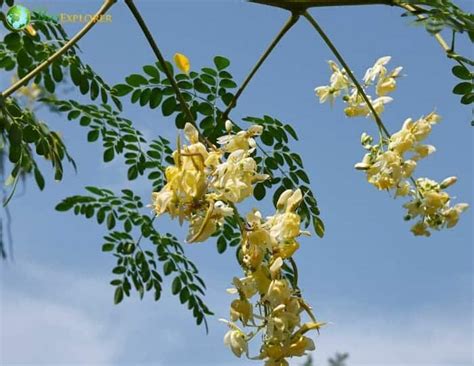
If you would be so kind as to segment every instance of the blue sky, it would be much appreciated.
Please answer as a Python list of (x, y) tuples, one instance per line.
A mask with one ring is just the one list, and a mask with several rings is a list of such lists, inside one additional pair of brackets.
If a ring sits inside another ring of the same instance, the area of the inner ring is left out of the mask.
[[(312, 89), (327, 82), (329, 73), (326, 63), (332, 55), (306, 22), (302, 21), (285, 38), (242, 96), (233, 118), (268, 114), (293, 125), (301, 138), (292, 148), (302, 155), (327, 228), (324, 240), (313, 237), (304, 240), (296, 257), (300, 267), (301, 287), (319, 318), (330, 323), (316, 339), (317, 349), (314, 356), (319, 365), (337, 351), (351, 353), (349, 365), (472, 365), (472, 210), (467, 211), (455, 229), (435, 233), (430, 239), (413, 237), (403, 217), (402, 202), (374, 189), (353, 166), (364, 154), (359, 142), (361, 132), (376, 132), (370, 119), (345, 119), (341, 105), (319, 105)], [(217, 319), (226, 316), (231, 297), (224, 292), (234, 276), (240, 273), (232, 252), (218, 255), (213, 242), (186, 246), (187, 254), (195, 261), (208, 285), (207, 302), (217, 315), (210, 319), (210, 335), (195, 326), (191, 316), (170, 293), (160, 301), (130, 299), (116, 307), (112, 303), (113, 289), (109, 285), (114, 258), (99, 251), (104, 230), (89, 220), (55, 212), (53, 207), (64, 197), (82, 192), (87, 184), (115, 189), (132, 188), (147, 198), (151, 190), (146, 181), (129, 183), (121, 161), (103, 164), (101, 145), (86, 143), (86, 130), (60, 116), (41, 111), (40, 116), (62, 134), (78, 164), (78, 174), (68, 168), (62, 183), (55, 183), (50, 175), (43, 193), (30, 181), (23, 192), (10, 203), (16, 262), (1, 264), (0, 360), (3, 365), (75, 364), (92, 365), (250, 365), (259, 363), (236, 359), (221, 342), (226, 329)], [(435, 109), (444, 118), (428, 139), (438, 151), (420, 164), (416, 174), (439, 180), (455, 174), (460, 180), (449, 192), (461, 202), (472, 203), (473, 171), (473, 132), (470, 111), (450, 92), (456, 80), (449, 74), (453, 63), (444, 56), (436, 42), (420, 27), (412, 27), (397, 8), (376, 6), (321, 9), (312, 11), (359, 77), (379, 56), (392, 55), (392, 66), (404, 66), (404, 76), (383, 117), (390, 131), (398, 130), (406, 117), (418, 117)], [(195, 69), (208, 65), (216, 54), (232, 59), (231, 72), (241, 81), (286, 18), (285, 12), (239, 1), (136, 1), (164, 53), (169, 56), (176, 52), (186, 53)], [(97, 25), (80, 43), (84, 59), (112, 85), (156, 60), (126, 8), (120, 1), (111, 11), (113, 23)], [(176, 134), (173, 122), (162, 117), (160, 113), (126, 104), (124, 114), (150, 137), (160, 134), (173, 140)], [(101, 1), (37, 1), (23, 1), (28, 8), (46, 8), (52, 13), (94, 13)], [(184, 239), (184, 230), (162, 218), (157, 223), (162, 230), (171, 230)], [(267, 215), (272, 213), (271, 203), (258, 203), (258, 207)], [(4, 90), (11, 78), (1, 73), (0, 86)], [(79, 24), (65, 24), (70, 35), (78, 30)], [(472, 55), (472, 48), (459, 44)]]

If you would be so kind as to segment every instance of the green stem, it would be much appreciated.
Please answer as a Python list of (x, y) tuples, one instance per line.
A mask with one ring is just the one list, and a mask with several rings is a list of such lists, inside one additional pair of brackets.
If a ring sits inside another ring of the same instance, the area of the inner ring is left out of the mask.
[(232, 208), (234, 212), (234, 218), (237, 222), (239, 226), (242, 236), (242, 240), (244, 240), (245, 232), (246, 232), (245, 225), (241, 217), (235, 204), (231, 202), (229, 202), (229, 204)]
[(249, 83), (259, 69), (276, 46), (284, 36), (292, 27), (299, 19), (299, 14), (292, 13), (290, 17), (273, 40), (254, 66), (234, 96), (227, 108), (222, 115), (222, 119), (225, 120), (227, 119), (230, 112), (236, 105), (238, 99)]
[(298, 269), (296, 263), (292, 257), (289, 257), (288, 259), (291, 265), (293, 272), (293, 286), (294, 290), (299, 292), (300, 290), (298, 286), (299, 275), (298, 274)]
[(98, 19), (106, 13), (109, 9), (117, 0), (105, 0), (102, 6), (86, 25), (72, 38), (67, 42), (56, 52), (31, 71), (0, 94), (0, 99), (4, 99), (8, 97), (25, 85), (38, 74), (48, 67), (52, 63), (60, 57), (65, 53), (79, 41), (83, 36), (87, 34), (90, 29), (96, 24)]
[(167, 63), (162, 53), (158, 47), (151, 33), (139, 11), (132, 0), (125, 0), (126, 5), (127, 5), (135, 18), (159, 62), (174, 91), (176, 96), (179, 100), (182, 110), (185, 114), (188, 120), (196, 127), (196, 122), (177, 84), (177, 83), (167, 65)]
[(333, 53), (339, 62), (343, 67), (354, 84), (358, 92), (362, 97), (370, 110), (379, 128), (384, 132), (387, 137), (390, 137), (390, 134), (373, 106), (369, 98), (355, 76), (354, 75), (342, 56), (329, 38), (320, 26), (312, 16), (306, 11), (302, 14), (309, 22), (314, 28), (323, 40)]

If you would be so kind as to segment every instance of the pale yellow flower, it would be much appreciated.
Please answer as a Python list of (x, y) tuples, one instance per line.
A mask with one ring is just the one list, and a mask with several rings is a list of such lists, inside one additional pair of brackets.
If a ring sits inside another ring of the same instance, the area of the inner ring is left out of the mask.
[(249, 156), (245, 150), (236, 150), (229, 155), (226, 162), (219, 164), (214, 171), (214, 178), (212, 182), (212, 186), (216, 191), (222, 200), (236, 203), (241, 201), (253, 193), (253, 185), (257, 182), (262, 181), (268, 178), (268, 175), (261, 175), (257, 173), (257, 166), (255, 160)]
[(367, 70), (365, 74), (363, 79), (366, 84), (368, 84), (373, 82), (382, 74), (386, 74), (387, 70), (385, 66), (391, 59), (391, 57), (389, 56), (386, 56), (379, 58), (372, 67)]
[(224, 339), (224, 344), (230, 347), (230, 348), (235, 355), (240, 358), (242, 354), (247, 353), (248, 351), (248, 346), (245, 334), (233, 323), (222, 320), (227, 323), (231, 329), (225, 334)]
[(265, 300), (269, 301), (271, 306), (275, 307), (288, 301), (291, 295), (291, 291), (287, 279), (276, 279), (271, 281), (270, 285), (265, 296)]
[(428, 237), (432, 235), (431, 234), (427, 229), (428, 227), (423, 221), (419, 221), (419, 222), (412, 226), (411, 231), (415, 236), (424, 236)]
[(449, 228), (453, 227), (458, 223), (461, 213), (468, 209), (469, 205), (465, 203), (459, 203), (461, 204), (456, 204), (455, 206), (444, 211), (442, 213), (446, 221), (446, 225), (448, 229)]
[(333, 105), (335, 98), (339, 96), (343, 90), (347, 90), (351, 85), (347, 76), (345, 70), (341, 70), (337, 64), (332, 61), (328, 61), (329, 65), (332, 72), (330, 79), (330, 85), (317, 87), (314, 89), (315, 93), (319, 98), (321, 103), (328, 101)]
[(249, 321), (253, 318), (253, 311), (252, 306), (247, 299), (236, 299), (231, 303), (230, 318), (233, 321), (241, 320), (245, 327)]
[(387, 74), (381, 74), (378, 81), (377, 80), (376, 89), (376, 94), (379, 96), (384, 96), (392, 92), (396, 89), (396, 78), (398, 78), (400, 73), (402, 69), (402, 67), (398, 67), (393, 70)]
[(263, 127), (259, 125), (252, 125), (248, 130), (244, 131), (240, 131), (236, 134), (231, 134), (219, 137), (217, 141), (222, 147), (225, 152), (234, 152), (238, 150), (242, 150), (247, 151), (256, 147), (256, 142), (253, 137), (261, 135), (263, 131)]

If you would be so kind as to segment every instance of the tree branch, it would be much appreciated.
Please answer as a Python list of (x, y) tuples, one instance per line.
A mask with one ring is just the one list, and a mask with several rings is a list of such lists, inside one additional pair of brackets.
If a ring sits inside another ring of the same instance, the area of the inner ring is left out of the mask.
[(197, 127), (193, 116), (172, 74), (168, 68), (167, 63), (163, 55), (157, 45), (152, 35), (139, 11), (132, 0), (125, 0), (126, 5), (127, 5), (134, 16), (142, 31), (165, 73), (181, 105), (183, 111), (190, 122)]
[(236, 105), (238, 99), (249, 83), (258, 70), (262, 65), (273, 50), (283, 37), (292, 27), (299, 19), (299, 15), (292, 13), (289, 19), (283, 26), (277, 35), (273, 40), (257, 62), (252, 69), (236, 93), (227, 108), (223, 114), (222, 119), (225, 120), (227, 119), (230, 112)]
[(8, 97), (14, 93), (23, 86), (25, 85), (38, 74), (40, 73), (77, 43), (83, 36), (87, 34), (90, 29), (97, 23), (98, 19), (106, 13), (109, 9), (117, 0), (105, 0), (102, 6), (86, 25), (73, 37), (67, 42), (56, 52), (48, 58), (22, 78), (16, 82), (3, 92), (0, 95), (0, 101)]
[(395, 5), (395, 0), (249, 0), (249, 2), (272, 6), (278, 7), (292, 11), (298, 11), (302, 12), (312, 7), (344, 6), (370, 5), (374, 5), (378, 4), (383, 5), (388, 5), (392, 6)]

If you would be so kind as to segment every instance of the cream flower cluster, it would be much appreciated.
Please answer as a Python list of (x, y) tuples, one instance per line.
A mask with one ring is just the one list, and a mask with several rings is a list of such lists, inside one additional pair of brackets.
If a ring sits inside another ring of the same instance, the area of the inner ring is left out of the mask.
[(177, 149), (173, 154), (174, 165), (167, 167), (165, 172), (166, 184), (161, 191), (152, 193), (153, 209), (157, 215), (167, 213), (173, 218), (178, 217), (181, 223), (185, 220), (190, 222), (189, 232), (187, 238), (188, 242), (202, 242), (211, 236), (223, 222), (226, 216), (234, 215), (233, 204), (240, 202), (251, 195), (253, 191), (253, 185), (268, 178), (268, 176), (257, 174), (257, 165), (252, 156), (254, 142), (253, 137), (261, 134), (262, 126), (252, 126), (249, 130), (221, 137), (219, 141), (223, 144), (222, 148), (213, 147), (209, 148), (199, 141), (199, 134), (196, 128), (188, 122), (183, 130), (189, 144), (181, 146), (179, 137)]
[(429, 229), (435, 229), (450, 228), (455, 226), (459, 220), (460, 214), (468, 208), (468, 204), (464, 203), (457, 204), (451, 207), (450, 203), (451, 199), (450, 195), (444, 190), (455, 183), (457, 181), (456, 177), (448, 177), (440, 183), (426, 178), (418, 178), (415, 183), (417, 189), (410, 189), (411, 201), (407, 202), (404, 206), (407, 210), (406, 220), (418, 219), (417, 223), (410, 228), (414, 235), (431, 236)]
[[(347, 105), (344, 110), (347, 117), (371, 116), (371, 112), (369, 107), (355, 86), (350, 79), (345, 69), (341, 69), (334, 61), (329, 61), (329, 65), (332, 72), (329, 85), (316, 87), (315, 92), (319, 98), (321, 104), (329, 100), (332, 104), (336, 97), (342, 96), (342, 99)], [(400, 75), (402, 67), (398, 67), (390, 71), (387, 70), (386, 65), (390, 60), (391, 56), (386, 56), (377, 60), (373, 67), (370, 68), (365, 72), (363, 88), (367, 90), (370, 86), (374, 86), (377, 98), (373, 99), (369, 94), (368, 97), (377, 114), (381, 114), (384, 110), (386, 104), (394, 100), (386, 95), (396, 90), (396, 80)]]
[[(246, 277), (233, 279), (234, 287), (227, 291), (232, 294), (237, 294), (238, 298), (231, 302), (230, 321), (224, 320), (230, 328), (223, 340), (238, 358), (244, 353), (249, 358), (248, 342), (262, 331), (262, 343), (259, 355), (252, 359), (265, 360), (265, 366), (288, 366), (287, 358), (304, 355), (306, 351), (314, 350), (314, 342), (304, 334), (313, 329), (318, 329), (323, 325), (316, 321), (310, 309), (301, 296), (299, 289), (282, 274), (282, 267), (299, 247), (296, 237), (309, 233), (300, 230), (301, 220), (296, 210), (302, 199), (301, 190), (288, 190), (282, 193), (278, 200), (276, 214), (263, 220), (262, 215), (256, 210), (247, 215), (244, 235), (241, 248), (241, 264)], [(311, 318), (310, 322), (302, 323), (301, 314), (305, 310)], [(243, 327), (254, 328), (247, 333), (237, 325), (238, 320)]]
[(412, 175), (416, 167), (419, 160), (428, 156), (436, 150), (434, 146), (422, 144), (431, 131), (433, 125), (439, 122), (440, 118), (436, 113), (432, 113), (415, 121), (411, 119), (406, 120), (401, 130), (395, 133), (389, 139), (382, 139), (377, 145), (372, 145), (373, 138), (365, 133), (361, 137), (361, 142), (364, 148), (368, 151), (361, 162), (356, 164), (354, 168), (366, 171), (368, 181), (380, 190), (387, 190), (396, 189), (396, 194), (402, 196), (407, 194), (409, 190), (409, 185), (407, 181)]
[[(431, 132), (433, 126), (440, 122), (440, 117), (434, 112), (415, 120), (408, 118), (399, 131), (390, 135), (379, 125), (380, 138), (378, 144), (373, 144), (373, 138), (365, 132), (361, 137), (361, 143), (367, 151), (361, 162), (356, 164), (355, 168), (366, 172), (368, 182), (380, 190), (386, 190), (394, 192), (394, 196), (408, 196), (412, 199), (403, 206), (407, 209), (406, 220), (418, 219), (411, 229), (414, 235), (430, 236), (430, 229), (438, 230), (455, 226), (459, 219), (460, 214), (468, 208), (468, 204), (462, 203), (451, 207), (451, 198), (445, 189), (456, 182), (456, 177), (447, 178), (441, 184), (426, 178), (414, 180), (413, 175), (419, 161), (436, 151), (435, 147), (424, 142)], [(316, 87), (315, 91), (321, 102), (328, 100), (332, 102), (334, 98), (343, 94), (343, 99), (347, 106), (344, 111), (348, 117), (369, 116), (372, 112), (355, 86), (350, 80), (346, 71), (330, 60), (329, 64), (332, 72), (329, 86)], [(380, 114), (384, 109), (384, 105), (393, 100), (386, 95), (396, 89), (396, 79), (400, 76), (401, 66), (389, 71), (386, 66), (391, 57), (387, 56), (377, 60), (373, 66), (366, 71), (362, 88), (366, 91), (369, 86), (375, 86), (376, 100), (367, 95), (376, 113)]]

